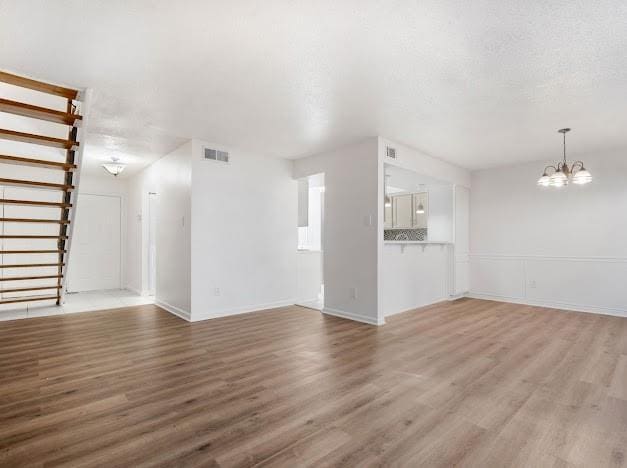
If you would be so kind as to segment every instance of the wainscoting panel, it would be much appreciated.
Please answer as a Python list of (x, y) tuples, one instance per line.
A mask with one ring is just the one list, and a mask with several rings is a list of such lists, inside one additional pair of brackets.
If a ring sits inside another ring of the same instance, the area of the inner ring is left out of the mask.
[(500, 255), (471, 255), (471, 296), (497, 299), (543, 306), (624, 316), (627, 316), (627, 258), (587, 257), (512, 256)]
[(472, 293), (493, 295), (501, 297), (509, 297), (519, 299), (524, 298), (524, 286), (525, 282), (524, 273), (524, 260), (516, 258), (482, 257), (471, 255), (470, 268), (470, 273), (471, 285), (470, 290)]

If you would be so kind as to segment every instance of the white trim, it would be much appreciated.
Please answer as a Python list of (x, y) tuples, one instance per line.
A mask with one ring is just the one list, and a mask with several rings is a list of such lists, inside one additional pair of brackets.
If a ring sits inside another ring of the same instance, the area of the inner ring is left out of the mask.
[(294, 305), (301, 305), (304, 303), (308, 303), (320, 301), (320, 297), (319, 296), (315, 296), (315, 297), (308, 299), (304, 299), (296, 300), (294, 303)]
[(623, 263), (627, 262), (627, 257), (588, 256), (560, 256), (538, 255), (526, 255), (504, 254), (483, 254), (469, 253), (469, 257), (492, 259), (515, 260), (543, 260), (552, 261), (556, 260), (569, 261), (600, 262)]
[(462, 298), (467, 297), (468, 292), (462, 292), (460, 293), (450, 295), (447, 299), (444, 300), (451, 302), (449, 301), (454, 301)]
[(360, 322), (372, 325), (380, 326), (385, 324), (385, 319), (382, 317), (374, 318), (352, 313), (330, 308), (324, 307), (321, 312), (328, 315)]
[(155, 304), (165, 310), (189, 322), (191, 316), (190, 312), (184, 310), (165, 302), (155, 299)]
[(397, 311), (385, 314), (385, 317), (390, 317), (395, 315), (413, 311), (426, 307), (430, 307), (431, 306), (439, 303), (451, 301), (459, 298), (464, 295), (461, 295), (457, 297), (450, 296), (442, 298), (436, 299), (435, 301), (426, 303), (419, 305), (414, 306), (408, 309)]
[(464, 295), (470, 298), (488, 300), (493, 300), (518, 304), (572, 311), (615, 316), (627, 318), (627, 310), (597, 306), (591, 306), (558, 302), (554, 301), (539, 301), (527, 300), (523, 298), (504, 296), (482, 293), (470, 293)]
[(194, 322), (223, 317), (248, 313), (257, 312), (261, 312), (278, 308), (291, 306), (295, 305), (295, 301), (292, 299), (290, 300), (280, 301), (269, 303), (246, 306), (226, 309), (200, 314), (194, 315), (190, 321)]

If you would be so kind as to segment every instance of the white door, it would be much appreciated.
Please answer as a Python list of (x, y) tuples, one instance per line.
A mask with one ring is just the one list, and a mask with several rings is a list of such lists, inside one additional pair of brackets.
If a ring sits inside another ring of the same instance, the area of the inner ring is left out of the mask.
[(121, 263), (121, 232), (120, 225), (121, 205), (119, 197), (87, 194), (79, 194), (77, 205), (76, 219), (73, 233), (69, 263), (67, 289), (71, 292), (108, 289), (117, 289), (121, 287), (120, 261)]

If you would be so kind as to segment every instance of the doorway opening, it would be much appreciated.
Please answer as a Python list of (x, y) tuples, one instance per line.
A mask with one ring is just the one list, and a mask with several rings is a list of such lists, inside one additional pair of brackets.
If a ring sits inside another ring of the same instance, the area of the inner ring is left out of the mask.
[(324, 277), (323, 273), (324, 219), (325, 182), (324, 173), (320, 173), (298, 180), (298, 228), (297, 265), (298, 305), (319, 310), (324, 308)]
[(156, 257), (157, 253), (156, 242), (157, 214), (157, 193), (153, 192), (148, 192), (148, 231), (147, 254), (147, 290), (149, 296), (155, 296), (156, 292)]

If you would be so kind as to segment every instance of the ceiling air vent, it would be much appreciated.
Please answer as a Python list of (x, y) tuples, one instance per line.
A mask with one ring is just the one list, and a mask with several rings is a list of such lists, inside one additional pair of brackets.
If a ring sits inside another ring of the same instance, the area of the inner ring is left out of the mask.
[(388, 146), (386, 148), (386, 155), (387, 157), (392, 159), (396, 159), (396, 152), (395, 148)]
[(216, 149), (204, 148), (204, 159), (227, 163), (229, 162), (229, 153), (225, 151), (217, 150)]

